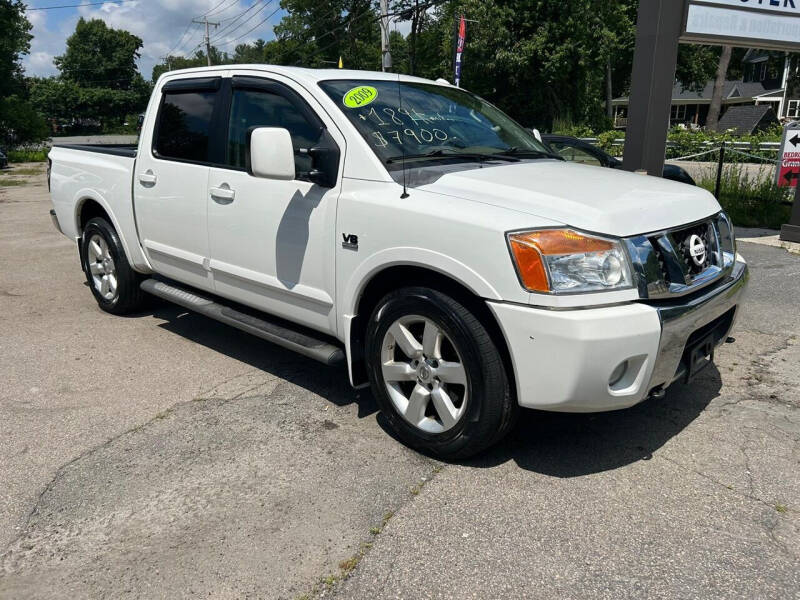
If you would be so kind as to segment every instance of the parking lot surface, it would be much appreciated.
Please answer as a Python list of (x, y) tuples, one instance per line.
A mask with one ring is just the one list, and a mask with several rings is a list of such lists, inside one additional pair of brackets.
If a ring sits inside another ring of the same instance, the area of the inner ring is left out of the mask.
[(443, 464), (405, 449), (386, 433), (369, 392), (350, 389), (344, 370), (330, 369), (168, 304), (126, 319), (101, 313), (84, 283), (75, 245), (52, 229), (45, 181), (42, 173), (26, 176), (26, 185), (0, 188), (0, 584), (0, 598), (306, 597), (367, 598), (592, 598), (693, 597), (798, 598), (800, 587), (800, 258), (779, 248), (741, 243), (739, 249), (752, 268), (751, 290), (730, 343), (719, 350), (716, 363), (690, 385), (675, 384), (662, 401), (649, 401), (626, 411), (593, 415), (560, 415), (526, 411), (509, 439), (485, 455), (462, 464)]

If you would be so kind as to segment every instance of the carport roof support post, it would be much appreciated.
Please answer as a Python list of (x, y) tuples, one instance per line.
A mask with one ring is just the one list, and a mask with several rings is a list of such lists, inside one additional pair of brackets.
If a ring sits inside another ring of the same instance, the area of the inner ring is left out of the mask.
[(645, 168), (649, 175), (662, 176), (663, 172), (673, 86), (677, 63), (679, 40), (682, 31), (684, 3), (673, 0), (641, 0), (638, 13), (636, 43), (633, 68), (629, 110), (629, 116), (624, 153), (624, 168), (630, 172)]

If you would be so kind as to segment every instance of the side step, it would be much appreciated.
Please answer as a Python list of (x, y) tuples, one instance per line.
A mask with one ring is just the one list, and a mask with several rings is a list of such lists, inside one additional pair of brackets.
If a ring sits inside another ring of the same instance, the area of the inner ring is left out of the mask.
[(304, 328), (292, 329), (284, 324), (268, 320), (261, 316), (254, 316), (217, 302), (201, 295), (193, 290), (188, 290), (157, 279), (149, 278), (140, 283), (141, 290), (213, 319), (224, 323), (268, 341), (328, 365), (337, 365), (345, 362), (345, 354), (343, 349), (327, 341), (314, 337), (314, 332), (307, 332)]

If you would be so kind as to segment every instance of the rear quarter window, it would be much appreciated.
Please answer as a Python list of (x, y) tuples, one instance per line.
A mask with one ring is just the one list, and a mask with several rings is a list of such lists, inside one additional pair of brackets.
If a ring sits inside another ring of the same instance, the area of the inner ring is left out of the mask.
[(209, 158), (209, 141), (211, 130), (212, 117), (217, 96), (217, 91), (182, 91), (178, 92), (165, 92), (160, 109), (154, 146), (156, 154), (160, 157), (197, 162), (207, 162)]

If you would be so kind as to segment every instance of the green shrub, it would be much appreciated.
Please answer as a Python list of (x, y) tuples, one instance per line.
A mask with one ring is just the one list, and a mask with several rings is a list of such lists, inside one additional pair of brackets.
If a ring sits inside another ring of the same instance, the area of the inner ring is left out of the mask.
[(590, 126), (581, 124), (576, 124), (569, 119), (563, 118), (559, 119), (555, 119), (553, 123), (552, 132), (561, 135), (566, 135), (580, 138), (585, 137), (594, 137), (594, 132)]
[(47, 160), (48, 149), (23, 149), (19, 150), (11, 150), (7, 152), (7, 156), (10, 162), (18, 163), (25, 162), (46, 162)]
[[(770, 172), (754, 176), (749, 175), (741, 165), (731, 165), (724, 168), (720, 189), (720, 203), (735, 225), (746, 227), (762, 227), (779, 230), (781, 225), (788, 222), (791, 210), (790, 202), (792, 195), (787, 188), (777, 188)], [(716, 185), (716, 170), (710, 170), (697, 181), (698, 185), (714, 193)]]

